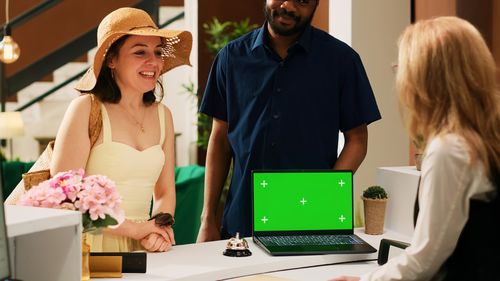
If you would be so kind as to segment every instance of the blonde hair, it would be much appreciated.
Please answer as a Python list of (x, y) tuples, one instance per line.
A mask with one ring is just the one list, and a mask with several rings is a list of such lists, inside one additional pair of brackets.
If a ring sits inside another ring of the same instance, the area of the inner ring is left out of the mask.
[(454, 17), (440, 17), (432, 19), (420, 21), (406, 28), (399, 41), (398, 71), (396, 81), (402, 108), (406, 109), (406, 118), (410, 135), (414, 139), (423, 137), (424, 147), (430, 137), (451, 132), (461, 135), (470, 146), (471, 163), (479, 159), (483, 164), (490, 178), (494, 181), (491, 170), (500, 168), (500, 97), (496, 82), (496, 66), (488, 47), (477, 29), (467, 21)]

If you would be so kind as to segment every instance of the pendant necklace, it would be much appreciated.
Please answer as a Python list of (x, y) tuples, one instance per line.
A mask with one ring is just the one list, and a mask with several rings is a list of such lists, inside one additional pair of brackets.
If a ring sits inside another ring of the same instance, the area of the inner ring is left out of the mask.
[(120, 104), (119, 105), (121, 109), (132, 119), (136, 126), (138, 126), (140, 134), (141, 133), (145, 133), (144, 125), (145, 115), (145, 109), (146, 111), (145, 107), (143, 111), (142, 122), (139, 122), (135, 117), (135, 116), (130, 113), (125, 107)]

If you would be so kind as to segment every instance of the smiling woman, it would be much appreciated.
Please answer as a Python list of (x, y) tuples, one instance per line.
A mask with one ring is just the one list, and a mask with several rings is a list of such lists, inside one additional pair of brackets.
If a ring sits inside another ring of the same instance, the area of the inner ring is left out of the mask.
[[(106, 175), (114, 181), (121, 196), (126, 220), (115, 228), (106, 230), (99, 234), (90, 234), (89, 239), (92, 252), (107, 251), (117, 252), (141, 250), (156, 251), (166, 251), (175, 243), (174, 234), (171, 225), (160, 225), (149, 217), (151, 197), (154, 198), (153, 215), (164, 213), (173, 217), (175, 208), (174, 160), (174, 130), (170, 110), (159, 102), (163, 97), (163, 88), (159, 80), (161, 75), (173, 68), (182, 65), (189, 65), (189, 55), (191, 50), (192, 38), (188, 31), (159, 30), (148, 14), (142, 10), (131, 8), (121, 8), (107, 15), (99, 25), (97, 37), (98, 45), (93, 65), (75, 87), (83, 94), (71, 103), (64, 117), (58, 132), (51, 167), (51, 175), (61, 171), (84, 168), (87, 175), (98, 174)], [(90, 112), (90, 97), (87, 93), (92, 93), (102, 102), (101, 109), (103, 121), (101, 133), (95, 145), (91, 146), (88, 135), (88, 116)]]
[(129, 91), (143, 93), (148, 93), (149, 96), (148, 103), (153, 103), (154, 94), (151, 92), (154, 88), (162, 69), (163, 63), (163, 49), (164, 45), (159, 37), (153, 36), (145, 36), (131, 35), (118, 42), (121, 46), (112, 48), (109, 53), (106, 63), (110, 71), (113, 78), (121, 92)]

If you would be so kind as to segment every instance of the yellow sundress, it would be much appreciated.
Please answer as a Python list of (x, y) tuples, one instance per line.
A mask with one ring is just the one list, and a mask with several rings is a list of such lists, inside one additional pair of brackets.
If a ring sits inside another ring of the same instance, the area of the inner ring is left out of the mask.
[[(91, 150), (86, 168), (86, 175), (98, 174), (106, 176), (115, 182), (119, 193), (122, 197), (122, 201), (121, 206), (124, 210), (126, 219), (138, 222), (145, 221), (149, 218), (150, 205), (153, 193), (153, 189), (156, 183), (164, 165), (165, 157), (162, 147), (165, 137), (164, 109), (161, 103), (158, 107), (158, 111), (160, 126), (160, 143), (144, 150), (140, 151), (128, 145), (118, 142), (112, 141), (111, 124), (105, 106), (101, 103), (103, 126), (103, 143), (94, 146)], [(129, 238), (122, 236), (113, 235), (108, 233), (94, 234), (91, 233), (88, 237), (88, 241), (91, 246), (91, 252), (126, 252), (140, 250), (144, 250), (139, 242)]]

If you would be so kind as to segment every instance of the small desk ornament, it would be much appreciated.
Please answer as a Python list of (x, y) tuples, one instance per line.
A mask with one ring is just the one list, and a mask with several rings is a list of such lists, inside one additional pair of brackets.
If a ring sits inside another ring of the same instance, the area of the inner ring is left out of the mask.
[(243, 238), (240, 239), (239, 234), (239, 232), (237, 232), (235, 237), (230, 238), (223, 253), (224, 255), (234, 257), (242, 257), (251, 256), (252, 254), (250, 250), (248, 248), (248, 242)]

